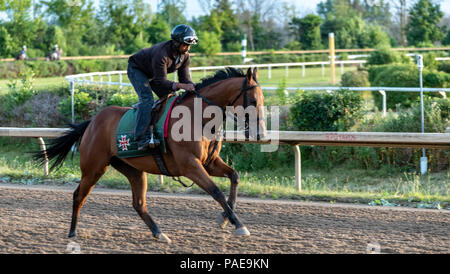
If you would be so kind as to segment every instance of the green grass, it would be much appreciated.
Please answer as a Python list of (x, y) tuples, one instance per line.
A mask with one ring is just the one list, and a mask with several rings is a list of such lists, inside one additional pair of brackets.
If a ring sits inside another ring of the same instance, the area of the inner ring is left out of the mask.
[[(49, 78), (34, 78), (33, 85), (33, 86), (36, 90), (40, 90), (44, 91), (47, 89), (51, 89), (57, 87), (67, 87), (70, 85), (64, 77), (51, 77)], [(9, 83), (14, 79), (11, 79), (7, 80), (0, 80), (0, 94), (7, 92), (8, 92), (8, 83)], [(20, 79), (17, 79), (18, 83), (20, 84)]]
[[(295, 183), (294, 166), (281, 167), (274, 170), (260, 170), (252, 172), (240, 172), (239, 196), (243, 196), (273, 199), (290, 199), (306, 201), (346, 202), (364, 204), (387, 200), (392, 203), (412, 206), (422, 204), (429, 204), (439, 202), (440, 208), (449, 208), (450, 198), (449, 193), (450, 171), (435, 173), (430, 173), (422, 177), (414, 173), (407, 173), (385, 167), (378, 170), (368, 170), (347, 165), (338, 166), (328, 170), (321, 169), (304, 162), (302, 169), (302, 191), (298, 193)], [(39, 150), (38, 144), (32, 140), (13, 140), (3, 137), (0, 141), (0, 183), (26, 184), (75, 185), (80, 180), (79, 158), (77, 154), (70, 161), (70, 154), (61, 169), (53, 172), (47, 177), (43, 176), (43, 169), (32, 162), (29, 152)], [(205, 193), (195, 185), (191, 188), (186, 189), (177, 182), (168, 177), (164, 177), (164, 184), (159, 184), (158, 176), (148, 174), (148, 180), (149, 191), (159, 191), (173, 193)], [(124, 189), (130, 189), (129, 183), (123, 175), (110, 167), (97, 184), (97, 187)], [(225, 192), (229, 192), (229, 180), (225, 178), (213, 178), (219, 187)], [(182, 179), (187, 183), (191, 183), (187, 178)]]

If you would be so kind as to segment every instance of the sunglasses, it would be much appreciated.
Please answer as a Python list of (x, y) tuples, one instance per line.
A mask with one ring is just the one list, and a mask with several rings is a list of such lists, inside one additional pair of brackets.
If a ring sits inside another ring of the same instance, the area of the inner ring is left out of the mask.
[(185, 37), (184, 37), (183, 41), (184, 43), (189, 45), (196, 44), (198, 43), (198, 39), (197, 36), (187, 36)]

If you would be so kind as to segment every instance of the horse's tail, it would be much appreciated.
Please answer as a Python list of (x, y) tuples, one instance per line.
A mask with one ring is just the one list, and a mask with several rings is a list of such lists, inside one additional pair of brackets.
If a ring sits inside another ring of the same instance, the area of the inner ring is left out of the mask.
[(50, 171), (60, 168), (71, 149), (74, 144), (78, 145), (83, 135), (87, 128), (90, 123), (90, 120), (77, 124), (69, 124), (71, 129), (64, 135), (50, 141), (50, 145), (48, 149), (37, 152), (33, 155), (33, 158), (43, 164), (46, 160), (50, 161), (54, 159), (54, 160), (51, 166)]

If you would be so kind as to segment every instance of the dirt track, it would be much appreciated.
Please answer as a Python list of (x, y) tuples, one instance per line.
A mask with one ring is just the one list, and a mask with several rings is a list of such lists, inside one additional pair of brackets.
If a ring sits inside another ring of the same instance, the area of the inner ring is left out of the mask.
[(150, 232), (131, 206), (131, 192), (96, 190), (90, 195), (82, 211), (77, 231), (78, 235), (73, 239), (66, 238), (70, 224), (73, 188), (27, 187), (0, 185), (0, 253), (69, 253), (66, 249), (69, 243), (76, 242), (80, 247), (80, 253), (269, 253), (367, 253), (368, 243), (378, 243), (382, 253), (450, 253), (450, 212), (446, 210), (425, 210), (311, 203), (272, 201), (265, 201), (253, 199), (238, 199), (237, 214), (252, 234), (247, 238), (235, 238), (230, 225), (224, 230), (219, 229), (215, 221), (220, 209), (218, 204), (209, 197), (148, 194), (148, 204), (150, 212), (161, 228), (174, 242), (170, 245), (155, 241)]

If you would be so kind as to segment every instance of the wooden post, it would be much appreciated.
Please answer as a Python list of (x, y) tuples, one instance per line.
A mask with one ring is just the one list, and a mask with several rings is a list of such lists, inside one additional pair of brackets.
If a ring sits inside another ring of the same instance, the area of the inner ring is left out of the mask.
[(164, 182), (163, 175), (159, 175), (158, 177), (160, 185), (163, 185)]
[(334, 33), (329, 33), (329, 40), (330, 58), (331, 77), (331, 84), (333, 84), (333, 86), (336, 82), (335, 75), (335, 48)]
[(298, 192), (299, 190), (299, 193), (302, 189), (301, 182), (301, 154), (300, 149), (298, 145), (294, 145), (293, 147), (295, 156), (295, 170), (296, 188)]

